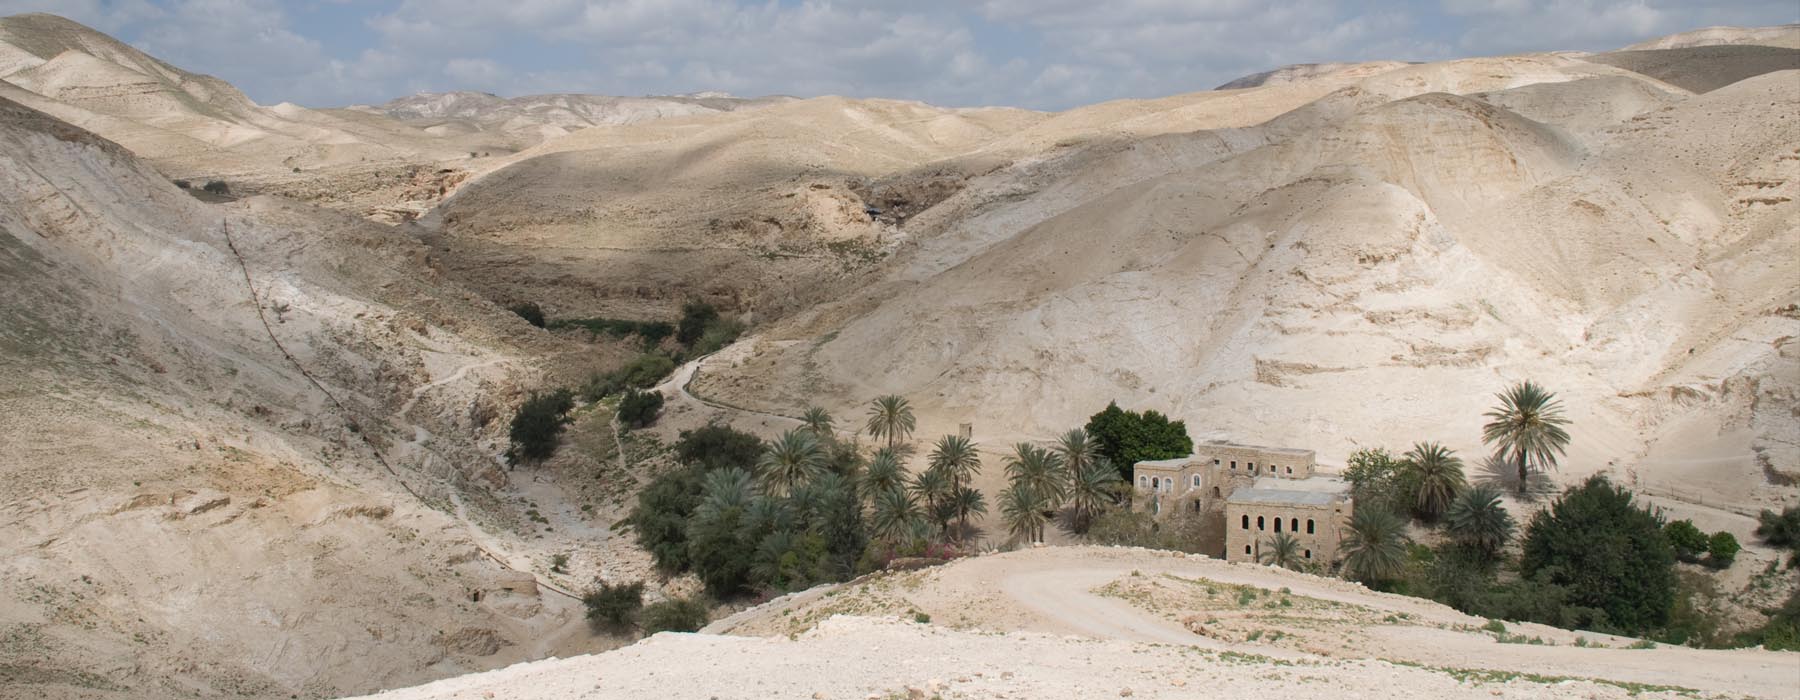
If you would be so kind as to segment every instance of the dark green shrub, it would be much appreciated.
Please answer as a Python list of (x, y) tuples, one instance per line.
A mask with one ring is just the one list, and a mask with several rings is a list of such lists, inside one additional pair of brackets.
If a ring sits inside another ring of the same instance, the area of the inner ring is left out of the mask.
[(718, 468), (735, 467), (749, 471), (753, 470), (765, 447), (761, 439), (754, 435), (717, 424), (710, 424), (701, 428), (681, 432), (674, 446), (677, 458), (684, 464), (699, 466), (709, 470)]
[(640, 492), (636, 505), (628, 518), (640, 546), (650, 553), (658, 568), (667, 573), (683, 572), (689, 567), (687, 533), (687, 523), (699, 501), (704, 471), (701, 467), (687, 466), (659, 476)]
[(641, 391), (634, 389), (628, 389), (621, 400), (618, 413), (621, 423), (629, 427), (640, 428), (653, 424), (657, 419), (664, 403), (663, 395), (656, 391)]
[(548, 393), (534, 393), (521, 405), (512, 422), (509, 434), (512, 444), (509, 456), (516, 460), (535, 461), (545, 459), (554, 453), (560, 435), (566, 422), (566, 414), (573, 406), (572, 396), (566, 389)]
[(642, 608), (642, 595), (644, 584), (640, 581), (627, 584), (611, 584), (603, 583), (583, 595), (582, 601), (586, 609), (586, 617), (592, 624), (617, 629), (628, 627)]
[(1714, 533), (1709, 539), (1707, 548), (1708, 556), (1707, 564), (1715, 568), (1726, 568), (1731, 565), (1740, 549), (1740, 545), (1732, 534), (1724, 531)]
[(675, 362), (669, 357), (656, 353), (642, 353), (620, 368), (609, 372), (593, 375), (582, 389), (583, 398), (594, 401), (627, 389), (652, 387), (675, 370)]
[(1685, 562), (1697, 562), (1700, 556), (1706, 553), (1709, 545), (1708, 537), (1689, 520), (1684, 519), (1668, 523), (1663, 529), (1678, 559)]
[(1770, 545), (1791, 550), (1788, 566), (1792, 569), (1800, 560), (1800, 506), (1788, 506), (1779, 515), (1767, 509), (1761, 511), (1759, 515), (1759, 524), (1755, 531), (1756, 535)]
[(682, 316), (677, 325), (676, 341), (691, 348), (705, 333), (708, 325), (718, 320), (719, 316), (717, 309), (705, 301), (693, 300), (683, 305)]
[(525, 320), (532, 325), (541, 328), (546, 328), (545, 316), (540, 306), (534, 302), (525, 301), (512, 304), (506, 308)]
[(1594, 476), (1580, 486), (1571, 487), (1547, 509), (1539, 512), (1528, 526), (1519, 568), (1523, 577), (1564, 588), (1568, 605), (1602, 610), (1616, 630), (1641, 635), (1665, 624), (1673, 607), (1676, 584), (1673, 551), (1655, 514), (1634, 504), (1632, 493), (1612, 485), (1604, 476)]
[(708, 325), (702, 335), (692, 346), (690, 356), (696, 357), (713, 353), (735, 341), (742, 333), (744, 329), (743, 324), (736, 321), (725, 319), (717, 319)]
[(1133, 466), (1139, 461), (1165, 459), (1187, 456), (1193, 452), (1193, 444), (1183, 421), (1172, 421), (1153, 409), (1142, 413), (1122, 410), (1113, 402), (1100, 412), (1092, 416), (1084, 429), (1099, 447), (1101, 454), (1118, 466), (1127, 482), (1131, 479)]
[(644, 607), (641, 614), (643, 632), (647, 636), (662, 632), (695, 632), (708, 623), (708, 607), (697, 600), (686, 598), (674, 598)]
[(603, 334), (616, 338), (621, 338), (636, 335), (641, 338), (646, 348), (653, 348), (674, 333), (674, 327), (667, 322), (655, 321), (637, 321), (596, 317), (592, 318), (558, 319), (550, 321), (548, 327), (552, 329), (581, 328), (588, 330), (591, 335)]
[(1403, 492), (1400, 464), (1387, 450), (1380, 448), (1366, 448), (1355, 451), (1347, 460), (1343, 478), (1351, 485), (1352, 495), (1358, 507), (1374, 507), (1393, 512), (1404, 512), (1411, 504)]
[(205, 192), (220, 195), (227, 195), (231, 193), (228, 185), (225, 181), (219, 180), (209, 180), (202, 188)]

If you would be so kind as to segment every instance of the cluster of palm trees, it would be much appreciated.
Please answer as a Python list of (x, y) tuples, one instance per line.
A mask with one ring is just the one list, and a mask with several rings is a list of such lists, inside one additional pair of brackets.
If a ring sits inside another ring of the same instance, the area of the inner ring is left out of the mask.
[(1000, 506), (1010, 534), (1015, 540), (1036, 543), (1043, 541), (1045, 528), (1057, 511), (1066, 506), (1071, 507), (1074, 531), (1084, 532), (1101, 510), (1114, 502), (1120, 477), (1111, 461), (1100, 455), (1098, 446), (1082, 428), (1075, 428), (1061, 435), (1048, 447), (1026, 442), (1017, 444), (1004, 469), (1010, 484), (1000, 497)]
[[(1434, 442), (1418, 443), (1400, 460), (1397, 478), (1412, 495), (1411, 510), (1427, 523), (1441, 522), (1452, 542), (1475, 552), (1488, 561), (1496, 560), (1515, 530), (1514, 520), (1501, 503), (1500, 489), (1491, 484), (1467, 485), (1462, 462), (1453, 452)], [(1552, 392), (1530, 381), (1523, 381), (1496, 395), (1500, 406), (1484, 415), (1490, 420), (1483, 426), (1483, 441), (1517, 467), (1519, 496), (1527, 495), (1529, 473), (1554, 468), (1570, 440), (1560, 403)], [(1369, 582), (1391, 581), (1401, 576), (1407, 561), (1405, 521), (1385, 506), (1358, 504), (1339, 547), (1344, 573), (1350, 577)], [(1297, 546), (1290, 537), (1280, 535), (1265, 544), (1261, 558), (1266, 563), (1297, 568), (1298, 564), (1291, 551)]]

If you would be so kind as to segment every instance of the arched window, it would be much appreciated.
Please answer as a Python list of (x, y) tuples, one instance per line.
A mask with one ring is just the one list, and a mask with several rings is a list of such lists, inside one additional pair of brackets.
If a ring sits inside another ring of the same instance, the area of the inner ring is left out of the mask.
[(1275, 465), (1269, 465), (1269, 470), (1271, 474), (1277, 473), (1277, 469)]
[(1138, 478), (1138, 483), (1140, 487), (1144, 487), (1148, 485), (1148, 477), (1140, 475)]
[(1221, 496), (1221, 492), (1219, 487), (1215, 486), (1212, 490), (1212, 494), (1215, 499)]
[(1191, 476), (1192, 486), (1196, 488), (1201, 487), (1201, 475), (1197, 474)]
[(1293, 469), (1290, 465), (1284, 469), (1285, 470), (1287, 474), (1293, 474)]
[(1277, 517), (1273, 520), (1274, 532), (1281, 533), (1282, 531), (1283, 522), (1281, 518)]
[(1197, 513), (1201, 511), (1202, 507), (1200, 499), (1194, 499), (1191, 503), (1193, 512)]
[(1256, 521), (1258, 531), (1263, 531), (1265, 528), (1265, 518), (1259, 515)]
[(1310, 549), (1305, 549), (1307, 550), (1303, 550), (1303, 558), (1307, 559), (1311, 559), (1311, 553)]
[(1314, 534), (1315, 530), (1314, 520), (1309, 518), (1306, 522), (1306, 530), (1307, 534)]
[(1290, 532), (1299, 532), (1299, 522), (1297, 518), (1290, 518), (1290, 526), (1289, 528)]
[(1244, 552), (1247, 555), (1251, 554), (1251, 545), (1245, 545)]
[(1237, 462), (1234, 460), (1230, 462), (1230, 470), (1235, 471), (1237, 468)]
[(1249, 517), (1247, 514), (1242, 516), (1242, 529), (1248, 530), (1250, 526)]

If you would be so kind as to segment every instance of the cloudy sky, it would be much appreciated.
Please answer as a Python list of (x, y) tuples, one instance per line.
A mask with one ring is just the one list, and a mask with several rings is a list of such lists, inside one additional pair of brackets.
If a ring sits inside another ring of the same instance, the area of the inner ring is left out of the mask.
[(315, 107), (375, 102), (420, 91), (479, 90), (503, 95), (560, 92), (636, 95), (720, 90), (742, 95), (841, 95), (914, 99), (950, 106), (1001, 104), (1051, 110), (1120, 97), (1150, 97), (1207, 89), (1244, 74), (1292, 63), (1378, 59), (1424, 60), (1554, 49), (1600, 50), (1707, 25), (1764, 25), (1800, 22), (1800, 1), (1792, 0), (938, 0), (0, 0), (0, 14), (48, 10), (91, 25), (183, 68), (228, 79), (264, 105), (288, 100)]

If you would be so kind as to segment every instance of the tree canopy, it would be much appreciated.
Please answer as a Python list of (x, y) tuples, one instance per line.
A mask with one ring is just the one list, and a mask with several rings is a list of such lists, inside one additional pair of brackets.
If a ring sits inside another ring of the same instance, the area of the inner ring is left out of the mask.
[(1623, 632), (1644, 634), (1665, 624), (1675, 603), (1675, 554), (1656, 515), (1636, 505), (1631, 493), (1610, 483), (1604, 476), (1596, 475), (1580, 485), (1569, 489), (1546, 509), (1534, 516), (1526, 530), (1520, 564), (1521, 575), (1566, 589), (1570, 604), (1603, 610), (1611, 626)]
[(1123, 478), (1129, 479), (1134, 465), (1139, 461), (1165, 459), (1187, 456), (1193, 452), (1193, 444), (1183, 421), (1172, 421), (1154, 409), (1142, 412), (1122, 410), (1114, 401), (1100, 412), (1093, 415), (1085, 428), (1086, 435), (1097, 444), (1099, 454), (1110, 460), (1121, 472)]

